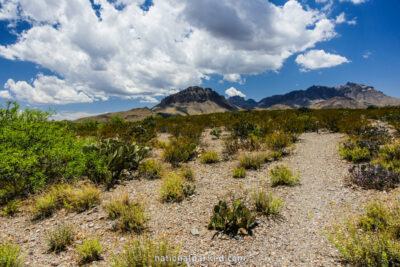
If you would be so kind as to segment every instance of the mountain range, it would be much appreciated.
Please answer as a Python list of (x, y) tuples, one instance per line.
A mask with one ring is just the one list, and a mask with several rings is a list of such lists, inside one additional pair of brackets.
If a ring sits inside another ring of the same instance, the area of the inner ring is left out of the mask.
[(388, 96), (370, 86), (350, 82), (345, 85), (336, 87), (318, 86), (312, 86), (306, 90), (300, 90), (294, 91), (281, 95), (275, 95), (268, 97), (262, 99), (258, 102), (252, 99), (248, 99), (238, 96), (234, 96), (227, 99), (221, 95), (209, 88), (203, 88), (196, 86), (191, 87), (166, 97), (157, 105), (152, 108), (139, 108), (126, 111), (102, 114), (77, 120), (79, 122), (87, 119), (91, 119), (104, 122), (117, 115), (129, 121), (137, 121), (153, 114), (159, 114), (163, 116), (192, 115), (221, 112), (233, 112), (242, 110), (263, 109), (293, 109), (302, 107), (306, 107), (318, 109), (349, 108), (365, 108), (369, 106), (375, 106), (379, 107), (400, 105), (400, 99)]

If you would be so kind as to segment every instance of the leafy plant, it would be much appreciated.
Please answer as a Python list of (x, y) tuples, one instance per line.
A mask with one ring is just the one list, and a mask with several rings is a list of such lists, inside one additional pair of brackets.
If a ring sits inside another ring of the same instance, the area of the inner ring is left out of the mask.
[(245, 206), (240, 200), (233, 200), (230, 206), (226, 201), (220, 200), (218, 204), (214, 207), (212, 217), (207, 229), (222, 231), (228, 234), (234, 235), (239, 234), (247, 234), (250, 229), (254, 223), (256, 218), (252, 211)]
[(219, 157), (217, 153), (218, 152), (212, 151), (207, 151), (202, 154), (200, 158), (200, 162), (204, 164), (208, 164), (215, 163), (219, 161)]
[(386, 167), (389, 167), (393, 169), (398, 172), (400, 172), (400, 143), (394, 143), (392, 144), (386, 145), (382, 147), (379, 151), (378, 158), (379, 156), (378, 162)]
[(272, 186), (287, 185), (292, 185), (296, 183), (300, 180), (300, 175), (294, 175), (292, 171), (288, 168), (284, 166), (277, 166), (272, 169), (271, 169), (270, 173)]
[(185, 264), (181, 262), (170, 260), (168, 259), (177, 259), (181, 250), (180, 247), (174, 246), (169, 244), (165, 239), (161, 240), (155, 242), (148, 238), (142, 239), (134, 239), (126, 244), (124, 253), (113, 257), (113, 267), (141, 266), (167, 267), (184, 266)]
[(238, 122), (233, 125), (233, 135), (235, 138), (239, 138), (243, 139), (247, 138), (250, 134), (250, 133), (256, 129), (256, 125), (253, 124), (247, 121), (243, 121), (243, 120)]
[(63, 250), (69, 245), (72, 243), (74, 232), (73, 227), (69, 225), (65, 224), (58, 226), (55, 230), (46, 232), (46, 240), (49, 250), (50, 251), (59, 252)]
[(177, 140), (173, 140), (164, 148), (164, 152), (163, 157), (165, 161), (170, 163), (174, 166), (179, 166), (180, 163), (184, 162), (188, 162), (195, 154), (196, 144), (184, 139), (175, 139)]
[(243, 167), (234, 167), (233, 172), (233, 177), (236, 178), (245, 178), (246, 174), (245, 168)]
[(86, 264), (101, 259), (101, 254), (103, 250), (102, 244), (101, 244), (99, 239), (95, 238), (88, 238), (83, 241), (82, 244), (77, 245), (76, 250), (78, 254), (79, 262), (81, 264)]
[(161, 176), (162, 168), (159, 163), (155, 160), (149, 159), (150, 160), (143, 161), (139, 166), (138, 171), (141, 176), (149, 179), (153, 179), (160, 178)]
[(400, 172), (394, 172), (391, 168), (387, 168), (382, 166), (378, 164), (373, 165), (369, 164), (370, 165), (362, 165), (354, 166), (349, 169), (350, 174), (349, 181), (354, 184), (366, 189), (387, 190), (394, 188), (400, 183)]
[(348, 140), (348, 141), (342, 144), (339, 149), (340, 149), (340, 155), (345, 159), (349, 161), (356, 162), (365, 162), (370, 160), (371, 158), (371, 154), (367, 147), (362, 147), (358, 146), (356, 142), (352, 140)]
[(248, 154), (240, 158), (239, 162), (239, 166), (242, 167), (246, 169), (252, 169), (256, 170), (260, 168), (261, 164), (264, 162), (264, 158), (260, 155), (258, 154), (254, 155)]
[(280, 212), (284, 205), (284, 203), (282, 199), (275, 198), (272, 193), (267, 194), (267, 192), (263, 190), (259, 190), (255, 192), (254, 192), (252, 196), (253, 201), (255, 209), (257, 212), (267, 216), (274, 215), (278, 214)]
[(20, 206), (20, 202), (15, 200), (10, 200), (12, 201), (7, 202), (5, 206), (2, 210), (2, 213), (6, 216), (13, 217), (18, 211)]
[(218, 139), (219, 139), (222, 132), (222, 130), (218, 128), (213, 129), (210, 133), (210, 134), (214, 136)]
[(166, 202), (179, 202), (183, 200), (185, 196), (183, 186), (184, 180), (175, 173), (171, 173), (165, 178), (163, 178), (163, 180), (160, 191), (161, 199)]
[(7, 242), (3, 241), (1, 242), (0, 243), (0, 266), (3, 267), (19, 267), (23, 266), (24, 255), (21, 255), (21, 247), (17, 245), (13, 245), (11, 242)]

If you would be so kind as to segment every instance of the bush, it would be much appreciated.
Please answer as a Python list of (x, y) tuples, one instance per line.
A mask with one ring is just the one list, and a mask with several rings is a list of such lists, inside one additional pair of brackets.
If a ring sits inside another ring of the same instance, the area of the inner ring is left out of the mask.
[(58, 226), (55, 230), (46, 232), (46, 240), (48, 247), (49, 251), (59, 252), (65, 249), (66, 247), (72, 243), (74, 232), (72, 226), (64, 224), (65, 225)]
[(258, 155), (246, 155), (241, 158), (240, 157), (239, 166), (244, 168), (247, 169), (252, 169), (256, 170), (260, 168), (261, 164), (264, 162), (264, 158), (262, 156)]
[(222, 130), (218, 128), (214, 129), (209, 133), (214, 136), (218, 139), (219, 139), (222, 132)]
[(180, 163), (184, 162), (188, 162), (195, 154), (196, 144), (184, 139), (175, 139), (177, 140), (172, 140), (169, 144), (165, 146), (164, 151), (163, 157), (165, 161), (170, 163), (174, 166), (179, 166)]
[(187, 197), (195, 194), (196, 185), (192, 183), (186, 182), (182, 184), (183, 190), (185, 197)]
[(171, 173), (165, 178), (163, 178), (163, 180), (160, 191), (161, 199), (166, 202), (179, 202), (183, 200), (185, 195), (184, 193), (183, 186), (184, 180), (181, 178), (175, 173)]
[(183, 167), (181, 173), (182, 176), (188, 181), (194, 181), (194, 175), (193, 171), (189, 168), (185, 167)]
[(220, 200), (218, 204), (214, 208), (212, 217), (208, 227), (209, 230), (214, 230), (221, 231), (228, 234), (232, 235), (241, 234), (248, 234), (248, 232), (253, 225), (256, 218), (252, 211), (245, 206), (240, 200), (233, 200), (230, 206), (224, 201)]
[(255, 211), (262, 214), (267, 216), (274, 215), (278, 214), (280, 212), (284, 205), (284, 203), (282, 199), (275, 198), (272, 194), (272, 193), (269, 194), (263, 190), (259, 190), (259, 191), (253, 193), (252, 197), (255, 209)]
[(354, 184), (361, 187), (366, 189), (387, 190), (394, 188), (400, 183), (400, 172), (395, 172), (390, 168), (388, 169), (383, 166), (377, 164), (375, 165), (364, 165), (354, 166), (349, 169), (350, 174), (349, 181)]
[(141, 176), (150, 179), (154, 179), (159, 178), (161, 177), (162, 167), (158, 164), (159, 163), (155, 160), (150, 159), (143, 162), (139, 165), (138, 171)]
[(292, 185), (296, 183), (300, 180), (300, 175), (298, 175), (294, 176), (292, 171), (286, 167), (284, 166), (276, 166), (275, 168), (271, 169), (270, 173), (272, 186), (287, 185)]
[(240, 121), (233, 125), (233, 136), (236, 138), (246, 139), (256, 128), (256, 125), (253, 124), (247, 121)]
[(233, 170), (233, 177), (236, 178), (245, 178), (246, 174), (245, 168), (241, 167), (235, 167)]
[(3, 267), (19, 267), (23, 266), (23, 262), (24, 256), (21, 255), (21, 250), (20, 246), (16, 245), (14, 245), (9, 242), (2, 241), (0, 244), (0, 266)]
[(146, 224), (149, 219), (148, 215), (146, 214), (144, 206), (140, 202), (136, 203), (130, 200), (127, 195), (123, 195), (120, 199), (113, 201), (106, 205), (106, 211), (110, 219), (118, 219), (118, 221), (114, 228), (124, 231), (140, 233), (145, 229)]
[(365, 162), (370, 160), (371, 158), (371, 154), (367, 147), (362, 147), (362, 148), (355, 143), (355, 141), (349, 140), (348, 141), (342, 144), (339, 149), (340, 149), (340, 155), (345, 159), (349, 161), (356, 162)]
[(2, 210), (2, 213), (6, 216), (13, 217), (18, 211), (20, 206), (20, 202), (15, 200), (10, 200), (12, 201), (7, 202), (5, 206)]
[(381, 148), (378, 154), (379, 158), (378, 162), (386, 167), (389, 167), (393, 169), (398, 172), (400, 172), (400, 143), (393, 143), (395, 144), (386, 145)]
[(82, 244), (77, 245), (76, 249), (78, 254), (79, 262), (81, 264), (86, 264), (91, 262), (96, 261), (101, 259), (101, 254), (103, 250), (102, 244), (100, 243), (99, 239), (95, 238), (88, 238), (90, 239), (85, 239)]
[(240, 147), (239, 143), (237, 139), (229, 138), (228, 138), (224, 140), (224, 151), (223, 149), (224, 159), (228, 159), (233, 155), (234, 155), (238, 152)]
[(215, 163), (219, 161), (219, 157), (217, 153), (218, 152), (212, 151), (209, 151), (205, 152), (201, 155), (200, 162), (204, 164), (208, 164)]
[(276, 132), (266, 136), (266, 143), (269, 149), (273, 151), (283, 152), (283, 150), (291, 144), (292, 139), (290, 136), (283, 132)]
[(139, 266), (167, 267), (184, 266), (185, 264), (180, 262), (174, 261), (167, 261), (170, 259), (178, 258), (180, 251), (180, 247), (173, 246), (169, 244), (164, 240), (154, 242), (150, 239), (146, 238), (141, 240), (135, 239), (130, 242), (126, 244), (125, 253), (113, 257), (113, 262), (112, 266), (116, 267)]
[(366, 208), (364, 214), (360, 217), (352, 217), (340, 225), (334, 226), (332, 234), (328, 235), (329, 240), (334, 244), (347, 262), (359, 266), (397, 266), (400, 261), (400, 208), (398, 203), (392, 207), (386, 206), (376, 202), (372, 202)]

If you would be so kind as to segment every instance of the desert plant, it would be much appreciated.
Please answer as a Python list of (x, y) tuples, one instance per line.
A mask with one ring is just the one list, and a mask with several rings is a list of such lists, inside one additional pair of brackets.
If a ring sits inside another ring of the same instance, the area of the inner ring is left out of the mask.
[(185, 139), (179, 138), (181, 139), (176, 139), (171, 141), (168, 145), (165, 146), (164, 151), (163, 157), (165, 161), (170, 163), (174, 166), (179, 166), (180, 163), (184, 162), (188, 162), (195, 154), (196, 144)]
[(186, 198), (187, 197), (193, 195), (194, 195), (196, 187), (196, 185), (192, 183), (188, 182), (184, 182), (182, 185), (184, 194)]
[(151, 179), (160, 178), (161, 176), (162, 168), (156, 160), (148, 159), (150, 160), (143, 161), (139, 166), (138, 171), (141, 176), (146, 178)]
[(256, 218), (252, 211), (246, 207), (242, 201), (238, 200), (233, 200), (230, 206), (226, 201), (220, 200), (218, 204), (214, 206), (213, 213), (210, 223), (208, 225), (208, 229), (213, 230), (221, 231), (228, 234), (232, 235), (241, 234), (247, 234), (250, 229), (254, 223)]
[(23, 263), (24, 255), (21, 255), (21, 247), (17, 245), (13, 245), (11, 242), (7, 242), (3, 241), (0, 244), (0, 267), (19, 267), (23, 266)]
[(18, 211), (20, 206), (20, 202), (16, 200), (10, 200), (12, 201), (8, 201), (4, 207), (3, 206), (2, 213), (6, 216), (13, 217)]
[(176, 173), (172, 172), (174, 173), (170, 173), (167, 177), (163, 178), (163, 180), (160, 191), (161, 199), (166, 202), (179, 202), (183, 200), (185, 195), (184, 193), (183, 186), (184, 180), (179, 176)]
[(181, 262), (175, 261), (169, 259), (178, 259), (180, 251), (180, 247), (174, 246), (168, 243), (165, 239), (159, 240), (155, 242), (148, 238), (144, 238), (142, 239), (134, 239), (126, 244), (124, 253), (113, 257), (113, 267), (143, 266), (163, 267), (167, 267), (184, 266), (185, 264)]
[(365, 162), (370, 160), (371, 158), (371, 154), (367, 147), (362, 147), (358, 146), (356, 142), (352, 140), (347, 140), (349, 141), (345, 142), (339, 146), (340, 154), (343, 158), (349, 161), (356, 162)]
[(379, 157), (378, 162), (386, 167), (389, 167), (393, 169), (398, 172), (400, 172), (400, 143), (394, 143), (392, 144), (386, 145), (382, 147), (379, 151), (378, 156)]
[(208, 164), (215, 163), (219, 161), (219, 157), (217, 153), (218, 152), (212, 151), (207, 151), (203, 153), (200, 158), (200, 162), (204, 164)]
[(214, 136), (218, 139), (219, 139), (222, 132), (222, 130), (218, 128), (213, 129), (210, 133), (210, 134)]
[(256, 170), (260, 168), (261, 164), (264, 162), (264, 158), (260, 155), (254, 155), (248, 154), (240, 158), (239, 162), (239, 166), (244, 168), (247, 169), (252, 169)]
[(250, 133), (256, 129), (256, 125), (247, 121), (246, 121), (243, 120), (238, 122), (233, 125), (233, 135), (235, 138), (239, 138), (243, 139), (247, 138), (250, 134)]
[(184, 180), (190, 181), (194, 181), (194, 175), (193, 171), (189, 168), (187, 167), (183, 167), (181, 171), (181, 175), (186, 179)]
[(283, 152), (284, 149), (292, 143), (292, 137), (287, 134), (283, 132), (279, 131), (280, 132), (275, 132), (266, 136), (266, 143), (269, 149), (273, 151), (276, 151)]
[(101, 244), (99, 239), (97, 238), (88, 238), (83, 241), (82, 244), (78, 244), (76, 248), (77, 254), (78, 252), (79, 263), (82, 264), (86, 264), (101, 259), (101, 254), (103, 250), (102, 244)]
[(58, 226), (55, 230), (46, 232), (46, 240), (49, 251), (59, 252), (63, 250), (69, 245), (72, 243), (74, 232), (73, 227), (69, 225), (65, 224)]
[(270, 170), (270, 173), (272, 186), (287, 185), (293, 185), (299, 181), (300, 179), (300, 175), (294, 175), (292, 171), (288, 168), (284, 166), (276, 166)]
[(354, 166), (349, 169), (350, 174), (349, 178), (349, 182), (366, 189), (387, 190), (394, 188), (400, 183), (400, 172), (394, 172), (391, 168), (387, 168), (378, 164), (373, 165), (369, 164), (370, 165), (362, 165)]
[(252, 196), (253, 204), (254, 202), (255, 211), (262, 214), (267, 216), (274, 215), (278, 214), (281, 210), (283, 208), (284, 204), (283, 200), (278, 198), (275, 198), (272, 193), (267, 193), (267, 192), (263, 190), (259, 190), (255, 192), (254, 192)]
[(81, 212), (89, 209), (100, 202), (100, 197), (101, 193), (99, 189), (98, 189), (92, 185), (84, 185), (79, 188), (75, 188), (69, 187), (69, 192), (67, 192), (64, 201), (64, 205), (65, 207), (77, 212)]
[(233, 172), (233, 178), (245, 178), (246, 174), (245, 168), (243, 167), (234, 167)]

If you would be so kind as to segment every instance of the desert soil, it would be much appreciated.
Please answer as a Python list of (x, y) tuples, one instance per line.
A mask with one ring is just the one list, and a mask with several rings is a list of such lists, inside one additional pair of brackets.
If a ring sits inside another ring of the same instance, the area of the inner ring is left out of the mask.
[[(182, 256), (195, 255), (197, 260), (215, 256), (220, 257), (216, 261), (189, 263), (193, 266), (337, 266), (341, 264), (338, 252), (329, 242), (324, 234), (332, 223), (360, 211), (365, 202), (375, 198), (389, 198), (396, 194), (395, 190), (389, 193), (363, 190), (346, 186), (343, 179), (348, 173), (349, 164), (340, 158), (337, 151), (339, 142), (344, 139), (344, 135), (328, 133), (304, 133), (299, 139), (290, 155), (277, 162), (265, 164), (258, 171), (248, 171), (245, 179), (232, 179), (232, 169), (238, 162), (237, 158), (206, 166), (200, 163), (198, 158), (187, 164), (195, 172), (196, 194), (180, 203), (167, 204), (161, 202), (158, 194), (161, 180), (135, 179), (123, 182), (114, 189), (103, 194), (103, 203), (126, 192), (135, 200), (140, 200), (144, 202), (151, 217), (145, 235), (155, 239), (165, 237), (172, 242), (182, 246)], [(26, 254), (25, 261), (26, 266), (77, 266), (77, 256), (73, 245), (59, 254), (46, 252), (45, 232), (60, 224), (67, 223), (74, 225), (78, 237), (97, 235), (102, 241), (105, 248), (103, 260), (92, 263), (91, 266), (109, 266), (113, 256), (123, 251), (124, 245), (130, 238), (138, 236), (134, 234), (118, 233), (112, 231), (113, 222), (108, 220), (102, 204), (84, 213), (67, 213), (63, 209), (50, 218), (37, 222), (31, 222), (27, 205), (15, 218), (0, 217), (0, 239), (10, 239), (21, 245)], [(258, 216), (258, 225), (254, 228), (251, 236), (233, 238), (223, 235), (215, 235), (215, 231), (206, 230), (214, 206), (219, 200), (229, 194), (238, 196), (247, 195), (257, 189), (269, 187), (269, 169), (278, 164), (288, 165), (295, 172), (301, 175), (299, 184), (292, 187), (279, 187), (270, 189), (275, 195), (284, 199), (285, 205), (279, 218), (274, 219)], [(222, 152), (222, 141), (211, 137), (206, 131), (203, 135), (203, 149), (212, 149)], [(160, 152), (155, 151), (154, 156), (159, 158)], [(82, 242), (76, 237), (75, 243)], [(164, 164), (168, 171), (169, 166)]]

